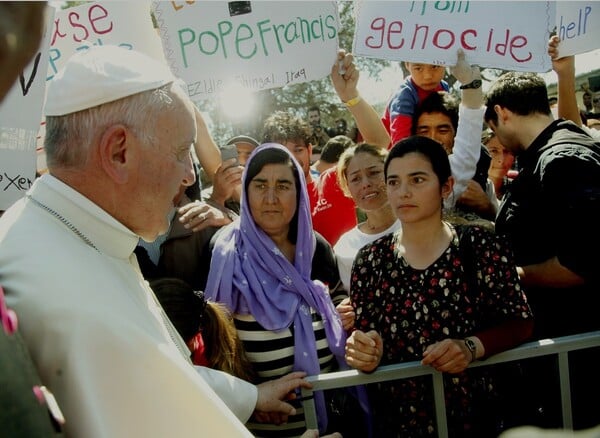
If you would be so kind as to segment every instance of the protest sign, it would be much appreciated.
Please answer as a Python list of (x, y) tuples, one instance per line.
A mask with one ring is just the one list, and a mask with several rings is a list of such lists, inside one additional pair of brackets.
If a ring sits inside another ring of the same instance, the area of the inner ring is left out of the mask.
[(588, 52), (592, 50), (600, 48), (600, 3), (595, 1), (582, 2), (560, 1), (556, 3), (556, 32), (561, 40), (559, 48), (559, 55), (562, 57), (570, 55)]
[(45, 30), (39, 48), (28, 65), (20, 75), (0, 106), (0, 210), (4, 210), (25, 194), (31, 185), (35, 177), (36, 167), (35, 155), (36, 137), (42, 113), (42, 108), (46, 85), (45, 76), (45, 70), (47, 65), (49, 41), (54, 17), (54, 8), (48, 7), (46, 11), (45, 22)]
[(368, 57), (401, 61), (419, 62), (440, 65), (455, 65), (458, 48), (464, 49), (468, 63), (485, 67), (500, 68), (509, 70), (543, 72), (550, 70), (551, 63), (547, 53), (547, 43), (555, 22), (555, 8), (552, 2), (530, 1), (519, 2), (513, 1), (399, 1), (395, 2), (381, 1), (360, 1), (356, 6), (356, 28), (353, 49), (354, 54)]
[[(94, 45), (116, 45), (129, 49), (134, 49), (144, 53), (164, 63), (160, 39), (151, 19), (149, 1), (138, 1), (134, 2), (103, 2), (87, 3), (77, 6), (56, 11), (50, 41), (49, 57), (47, 67), (47, 80), (51, 81), (68, 59), (77, 51), (84, 50)], [(43, 148), (44, 123), (42, 119), (36, 150), (37, 154), (37, 168), (40, 173), (46, 172), (45, 156)]]
[(48, 81), (52, 78), (62, 66), (76, 51), (83, 50), (93, 45), (117, 45), (125, 48), (137, 50), (164, 62), (160, 40), (153, 26), (150, 14), (150, 3), (145, 0), (135, 2), (101, 2), (83, 4), (78, 6), (57, 11), (50, 42), (50, 53), (48, 69)]
[(254, 91), (280, 87), (325, 78), (329, 73), (337, 54), (339, 21), (336, 2), (328, 1), (286, 1), (186, 2), (154, 2), (155, 15), (159, 26), (165, 57), (173, 72), (187, 83), (189, 96), (195, 101), (213, 97), (232, 84)]

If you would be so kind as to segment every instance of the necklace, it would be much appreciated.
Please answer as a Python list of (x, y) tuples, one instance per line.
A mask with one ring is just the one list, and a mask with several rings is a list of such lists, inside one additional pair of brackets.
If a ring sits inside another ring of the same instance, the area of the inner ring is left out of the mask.
[(378, 226), (370, 224), (368, 220), (365, 223), (368, 230), (374, 233), (384, 229), (388, 229), (388, 225), (386, 224), (382, 225), (378, 225)]
[(365, 226), (368, 231), (372, 234), (373, 234), (384, 231), (393, 225), (395, 221), (395, 218), (390, 218), (390, 220), (377, 225), (374, 225), (370, 223), (368, 217), (367, 219), (364, 223)]
[(39, 207), (43, 209), (54, 216), (58, 219), (70, 230), (89, 246), (99, 252), (98, 248), (93, 244), (89, 238), (88, 238), (78, 229), (69, 221), (57, 212), (46, 205), (37, 200), (28, 194), (26, 197)]
[[(97, 251), (100, 252), (96, 246), (92, 243), (90, 239), (86, 236), (76, 227), (69, 221), (57, 212), (51, 208), (37, 200), (29, 194), (25, 196), (36, 205), (54, 216), (85, 243)], [(154, 293), (148, 293), (153, 299), (157, 307), (164, 326), (165, 326), (166, 330), (175, 346), (188, 362), (190, 362), (188, 347), (183, 347), (181, 341), (178, 341), (179, 337), (174, 334), (175, 330), (160, 304), (159, 303)], [(139, 269), (136, 269), (140, 275)]]

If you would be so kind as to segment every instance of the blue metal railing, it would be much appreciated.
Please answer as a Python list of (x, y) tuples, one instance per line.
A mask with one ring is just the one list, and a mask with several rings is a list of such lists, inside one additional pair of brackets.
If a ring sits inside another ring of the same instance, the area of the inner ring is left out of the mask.
[[(415, 361), (379, 367), (375, 372), (368, 374), (355, 370), (349, 370), (306, 377), (312, 385), (312, 389), (302, 389), (303, 405), (306, 418), (307, 428), (318, 429), (314, 400), (312, 396), (314, 391), (346, 387), (427, 375), (432, 375), (437, 428), (439, 438), (448, 438), (448, 432), (444, 395), (443, 374), (428, 366), (421, 365), (419, 361)], [(481, 361), (474, 361), (469, 367), (479, 367), (549, 355), (558, 355), (563, 428), (572, 429), (573, 425), (571, 404), (570, 381), (568, 369), (568, 352), (600, 346), (600, 331), (537, 341), (527, 343), (515, 348), (498, 354)]]

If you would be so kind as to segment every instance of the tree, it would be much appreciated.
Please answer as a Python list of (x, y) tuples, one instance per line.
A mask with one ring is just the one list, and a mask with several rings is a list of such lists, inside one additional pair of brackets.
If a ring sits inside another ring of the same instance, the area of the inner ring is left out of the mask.
[[(290, 111), (301, 117), (306, 117), (306, 109), (312, 106), (318, 106), (321, 110), (323, 126), (333, 126), (336, 119), (341, 118), (352, 121), (345, 107), (339, 100), (333, 88), (329, 76), (320, 80), (312, 81), (279, 88), (255, 92), (256, 109), (253, 113), (251, 118), (243, 120), (234, 120), (224, 114), (218, 102), (214, 99), (205, 100), (201, 104), (201, 110), (205, 114), (211, 127), (211, 131), (218, 144), (224, 143), (226, 139), (234, 135), (243, 134), (251, 135), (261, 141), (262, 121), (276, 110)], [(349, 0), (337, 0), (340, 25), (338, 35), (339, 47), (352, 51), (354, 37), (355, 23), (354, 1)], [(356, 57), (355, 62), (363, 77), (367, 76), (379, 80), (382, 71), (391, 65), (391, 61), (362, 57)], [(482, 71), (483, 80), (492, 81), (501, 74), (503, 70), (486, 69)], [(66, 1), (61, 4), (61, 8), (68, 8), (88, 2), (85, 1)], [(375, 105), (376, 110), (382, 113), (384, 109), (384, 104)], [(456, 80), (452, 77), (447, 75), (448, 82), (452, 86)], [(409, 75), (405, 67), (401, 62), (404, 75)], [(151, 16), (156, 28), (156, 21), (152, 13)]]
[[(345, 107), (339, 100), (331, 84), (329, 77), (320, 80), (307, 82), (281, 88), (265, 90), (256, 93), (257, 109), (251, 120), (239, 122), (228, 120), (214, 112), (220, 111), (215, 104), (210, 112), (212, 120), (218, 121), (215, 126), (215, 136), (224, 133), (228, 136), (241, 133), (252, 135), (260, 140), (262, 121), (272, 113), (279, 110), (290, 111), (304, 118), (307, 107), (318, 106), (321, 110), (321, 119), (324, 126), (333, 126), (336, 119), (341, 118), (351, 119)], [(354, 1), (338, 0), (338, 10), (340, 21), (340, 26), (338, 36), (340, 48), (344, 48), (348, 51), (352, 51), (355, 27)], [(360, 71), (362, 76), (367, 75), (378, 80), (381, 72), (391, 65), (391, 61), (362, 57), (356, 57), (355, 62)], [(493, 69), (482, 69), (482, 78), (487, 81), (492, 81), (505, 71)], [(454, 77), (447, 73), (446, 78), (451, 88), (456, 81)], [(385, 104), (375, 105), (376, 110), (383, 114)], [(401, 64), (405, 77), (409, 75), (403, 63)]]
[[(351, 119), (346, 109), (340, 101), (334, 90), (329, 77), (320, 80), (307, 82), (281, 88), (260, 91), (255, 93), (257, 111), (253, 113), (251, 120), (240, 121), (226, 120), (219, 112), (218, 105), (211, 104), (211, 109), (203, 111), (208, 112), (214, 124), (213, 135), (217, 138), (222, 135), (226, 137), (237, 134), (245, 134), (252, 135), (260, 141), (262, 124), (265, 118), (277, 110), (290, 111), (301, 117), (306, 117), (306, 109), (312, 106), (318, 106), (321, 110), (323, 126), (333, 126), (336, 119), (341, 118)], [(353, 42), (355, 25), (354, 12), (354, 1), (338, 0), (338, 9), (340, 21), (339, 38), (339, 47), (351, 51)], [(356, 59), (356, 63), (362, 74), (377, 78), (379, 77), (383, 69), (390, 65), (390, 61), (360, 57)]]

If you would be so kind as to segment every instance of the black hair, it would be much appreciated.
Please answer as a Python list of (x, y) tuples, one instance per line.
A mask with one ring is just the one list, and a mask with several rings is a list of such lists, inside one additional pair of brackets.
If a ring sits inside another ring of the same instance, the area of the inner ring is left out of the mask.
[(440, 185), (444, 184), (451, 176), (451, 170), (448, 155), (441, 144), (427, 137), (421, 136), (412, 136), (401, 140), (395, 144), (389, 152), (384, 164), (384, 175), (387, 183), (389, 163), (395, 158), (399, 158), (411, 153), (416, 153), (420, 154), (430, 162), (433, 170), (438, 178)]
[(179, 278), (164, 277), (150, 281), (150, 286), (170, 321), (187, 344), (201, 331), (205, 349), (204, 354), (209, 367), (220, 370), (251, 382), (256, 381), (256, 376), (239, 337), (231, 314), (224, 304), (205, 300), (203, 292), (194, 290), (190, 284)]
[(150, 285), (165, 312), (182, 338), (187, 342), (202, 330), (206, 305), (206, 301), (202, 292), (196, 291), (186, 282), (177, 278), (161, 278), (150, 281)]
[(505, 108), (518, 115), (524, 116), (537, 113), (539, 114), (550, 115), (551, 113), (546, 84), (540, 76), (534, 73), (525, 72), (507, 72), (499, 77), (492, 85), (488, 91), (486, 97), (486, 109), (484, 118), (486, 122), (493, 121), (497, 123), (498, 117), (494, 109), (495, 105)]
[(288, 235), (288, 240), (295, 244), (297, 239), (298, 223), (298, 210), (300, 203), (300, 189), (301, 191), (300, 175), (294, 162), (295, 159), (287, 152), (274, 147), (272, 148), (266, 148), (261, 150), (253, 156), (251, 160), (247, 163), (246, 178), (244, 182), (244, 190), (248, 194), (248, 187), (253, 178), (263, 169), (265, 165), (272, 164), (283, 164), (289, 166), (292, 171), (294, 177), (296, 188), (296, 210), (290, 224)]
[(454, 96), (449, 93), (442, 91), (432, 93), (423, 100), (417, 107), (413, 116), (411, 134), (415, 136), (419, 119), (422, 114), (439, 113), (446, 115), (451, 121), (455, 132), (457, 131), (459, 114), (459, 102)]
[(348, 148), (354, 145), (354, 142), (348, 137), (344, 135), (336, 135), (328, 140), (323, 148), (321, 153), (320, 160), (329, 163), (337, 163), (342, 153)]

